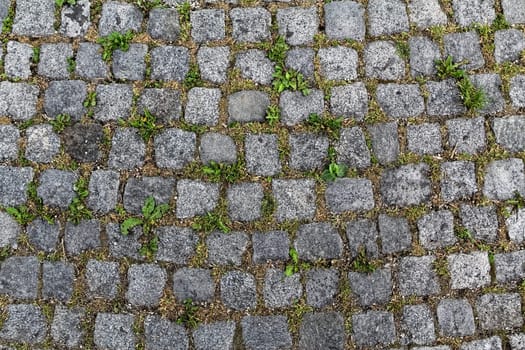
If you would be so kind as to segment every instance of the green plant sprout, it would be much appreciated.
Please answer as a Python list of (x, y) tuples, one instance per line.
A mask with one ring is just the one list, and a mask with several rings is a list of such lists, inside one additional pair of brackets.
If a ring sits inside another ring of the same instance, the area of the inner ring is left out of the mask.
[(315, 113), (311, 113), (306, 121), (306, 125), (310, 126), (316, 132), (322, 132), (326, 133), (330, 137), (335, 138), (339, 138), (340, 131), (342, 127), (342, 124), (344, 119), (343, 117), (335, 118), (327, 118), (321, 117)]
[(290, 263), (286, 265), (285, 270), (284, 272), (285, 276), (289, 277), (296, 273), (297, 273), (301, 270), (300, 269), (306, 270), (310, 267), (308, 263), (303, 262), (303, 263), (300, 262), (297, 250), (294, 248), (290, 248), (289, 251), (289, 256), (291, 260), (291, 262)]
[(209, 233), (213, 231), (218, 229), (224, 233), (228, 233), (232, 230), (228, 226), (229, 222), (227, 219), (223, 219), (218, 213), (209, 212), (205, 215), (196, 217), (196, 218), (191, 227), (196, 230), (200, 231), (204, 231), (205, 233)]
[(274, 105), (270, 105), (267, 110), (265, 119), (267, 120), (270, 126), (272, 126), (279, 122), (280, 118), (280, 111), (279, 106)]
[(31, 212), (27, 206), (23, 205), (16, 207), (8, 207), (5, 209), (7, 213), (13, 217), (20, 225), (25, 225), (29, 223), (34, 220), (36, 216)]
[(238, 161), (232, 164), (217, 163), (213, 161), (210, 161), (209, 164), (202, 166), (202, 172), (210, 181), (215, 182), (222, 182), (233, 183), (237, 181), (241, 177), (242, 171), (242, 164)]
[(54, 131), (58, 133), (61, 133), (65, 128), (71, 124), (71, 118), (69, 115), (65, 114), (60, 114), (56, 116), (54, 120), (49, 121), (49, 122), (52, 126)]
[(65, 4), (69, 5), (71, 6), (76, 5), (77, 0), (55, 0), (55, 2), (56, 6), (61, 7)]
[(199, 309), (199, 307), (193, 304), (193, 300), (189, 298), (184, 300), (183, 304), (184, 310), (181, 316), (177, 318), (176, 323), (179, 324), (184, 325), (189, 328), (194, 329), (199, 325), (200, 321), (197, 317), (196, 314)]
[(118, 32), (113, 32), (108, 35), (104, 37), (100, 37), (97, 42), (102, 45), (103, 49), (102, 58), (105, 62), (111, 60), (114, 50), (118, 49), (125, 52), (129, 50), (129, 45), (134, 35), (132, 31), (128, 30), (124, 35)]
[(169, 204), (163, 204), (157, 205), (155, 200), (153, 196), (146, 197), (146, 199), (142, 208), (142, 218), (135, 217), (131, 217), (124, 220), (120, 226), (121, 232), (124, 235), (128, 235), (130, 230), (135, 227), (142, 225), (144, 234), (148, 235), (157, 222), (168, 212), (169, 208)]
[(164, 127), (156, 123), (156, 117), (150, 113), (148, 109), (144, 109), (144, 116), (139, 116), (135, 115), (127, 121), (119, 118), (119, 123), (124, 126), (128, 125), (138, 129), (139, 133), (145, 142), (146, 142), (154, 135)]
[(86, 207), (85, 200), (89, 194), (87, 181), (83, 178), (79, 178), (73, 188), (76, 194), (68, 208), (68, 220), (75, 224), (79, 224), (81, 220), (88, 219), (92, 218), (92, 214), (90, 210)]

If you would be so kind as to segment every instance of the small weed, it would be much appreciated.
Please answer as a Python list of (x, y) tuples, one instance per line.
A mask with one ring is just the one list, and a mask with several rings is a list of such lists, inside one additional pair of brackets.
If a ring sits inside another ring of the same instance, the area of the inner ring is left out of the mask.
[(32, 60), (34, 64), (38, 64), (40, 60), (40, 47), (34, 47), (33, 49)]
[(27, 206), (23, 205), (16, 207), (8, 207), (5, 209), (7, 213), (13, 217), (20, 225), (25, 225), (29, 223), (34, 220), (36, 216), (31, 212)]
[(153, 196), (146, 197), (146, 199), (142, 208), (142, 218), (132, 217), (125, 219), (120, 226), (121, 234), (124, 235), (128, 235), (131, 228), (142, 225), (144, 234), (148, 235), (159, 220), (168, 212), (169, 208), (169, 204), (163, 204), (157, 205), (155, 200)]
[(193, 229), (207, 233), (209, 233), (217, 229), (225, 233), (228, 233), (232, 230), (228, 227), (229, 223), (229, 219), (223, 219), (221, 215), (213, 212), (209, 212), (205, 215), (197, 217), (191, 226)]
[(43, 204), (43, 200), (38, 196), (37, 189), (37, 185), (33, 180), (28, 184), (27, 193), (28, 197), (28, 201), (34, 205), (34, 209), (37, 215), (45, 219), (49, 223), (53, 225), (54, 221), (51, 215), (47, 211)]
[(68, 220), (76, 224), (80, 223), (81, 220), (88, 219), (92, 218), (92, 214), (85, 204), (85, 199), (89, 196), (88, 185), (87, 180), (83, 178), (79, 178), (73, 188), (76, 194), (68, 208)]
[(451, 77), (457, 79), (461, 79), (466, 76), (466, 72), (460, 68), (463, 62), (454, 63), (452, 56), (447, 56), (447, 58), (443, 60), (436, 60), (436, 64), (437, 74), (440, 79), (446, 79)]
[(135, 3), (136, 6), (145, 11), (148, 11), (154, 8), (157, 8), (164, 7), (162, 0), (136, 0)]
[(492, 24), (492, 27), (493, 31), (508, 29), (510, 28), (510, 24), (507, 21), (505, 17), (502, 13), (498, 13), (495, 18)]
[(88, 93), (85, 100), (84, 99), (83, 105), (85, 108), (89, 108), (97, 106), (96, 105), (96, 92), (94, 91)]
[(266, 115), (266, 117), (265, 117), (268, 122), (270, 126), (272, 126), (279, 122), (280, 118), (280, 111), (279, 106), (275, 105), (270, 105), (267, 110)]
[(444, 277), (449, 276), (448, 263), (446, 259), (435, 259), (433, 263), (433, 268), (437, 275), (441, 277)]
[(298, 273), (301, 269), (305, 270), (309, 269), (309, 264), (304, 262), (300, 264), (298, 253), (295, 248), (290, 248), (289, 252), (289, 256), (291, 260), (291, 262), (290, 263), (286, 265), (285, 270), (284, 272), (285, 276), (289, 277), (296, 273)]
[(396, 44), (396, 49), (397, 53), (400, 57), (404, 59), (408, 59), (410, 56), (410, 48), (407, 42), (405, 41), (397, 41)]
[(76, 5), (77, 0), (55, 0), (55, 3), (57, 7), (61, 7), (66, 4), (72, 6), (72, 5)]
[(178, 5), (176, 8), (179, 14), (180, 18), (180, 37), (182, 41), (185, 41), (190, 38), (191, 24), (190, 20), (191, 4), (187, 1)]
[(139, 133), (145, 142), (146, 142), (154, 135), (163, 128), (163, 126), (156, 124), (156, 117), (150, 113), (148, 109), (144, 109), (144, 116), (134, 116), (127, 121), (120, 119), (119, 121), (121, 125), (128, 125), (138, 129)]
[(272, 83), (273, 87), (276, 92), (280, 93), (286, 90), (299, 91), (305, 96), (309, 95), (309, 90), (306, 82), (302, 74), (292, 69), (287, 69), (280, 65), (276, 65), (275, 70), (273, 74), (274, 79)]
[(270, 218), (274, 212), (276, 207), (276, 202), (273, 196), (266, 193), (263, 197), (261, 205), (261, 213), (263, 218)]
[(73, 73), (75, 71), (76, 67), (76, 62), (74, 57), (68, 57), (67, 60), (67, 69), (69, 73)]
[(134, 35), (132, 31), (128, 31), (124, 34), (117, 32), (112, 32), (107, 36), (99, 38), (97, 42), (103, 46), (103, 52), (102, 56), (103, 60), (108, 61), (112, 58), (113, 52), (118, 49), (122, 51), (129, 51), (129, 44), (132, 39)]
[(287, 52), (289, 50), (289, 46), (286, 43), (284, 37), (280, 36), (278, 36), (276, 40), (268, 51), (268, 58), (274, 62), (283, 65), (286, 58)]
[(347, 166), (343, 164), (338, 164), (334, 162), (332, 162), (327, 166), (329, 167), (322, 172), (321, 177), (324, 181), (329, 182), (334, 181), (338, 178), (341, 178), (345, 176), (348, 170)]
[(464, 227), (460, 227), (458, 228), (457, 228), (455, 233), (458, 238), (462, 240), (469, 241), (473, 239), (472, 236), (472, 235), (468, 229)]
[(342, 127), (343, 117), (335, 118), (331, 118), (321, 117), (317, 114), (313, 113), (308, 118), (306, 122), (307, 125), (313, 128), (315, 132), (322, 132), (326, 133), (330, 137), (335, 138), (339, 138), (340, 130)]
[(14, 21), (15, 13), (15, 5), (10, 5), (7, 15), (4, 19), (2, 25), (2, 34), (7, 34), (11, 32)]
[(144, 243), (142, 245), (140, 249), (139, 248), (139, 253), (144, 257), (148, 259), (151, 259), (158, 250), (158, 237), (155, 236), (150, 239)]
[(0, 249), (0, 262), (4, 261), (5, 259), (11, 255), (11, 248), (10, 246), (6, 246)]
[(59, 133), (63, 132), (65, 128), (71, 124), (71, 118), (69, 115), (65, 114), (60, 114), (56, 116), (54, 120), (49, 121), (49, 122), (52, 126), (54, 131), (58, 133)]
[(376, 265), (367, 258), (364, 248), (360, 248), (359, 251), (352, 264), (353, 269), (358, 272), (366, 273), (370, 273), (375, 271), (377, 267)]
[(198, 306), (194, 305), (192, 299), (187, 299), (183, 301), (184, 310), (181, 316), (176, 320), (177, 324), (185, 325), (187, 327), (191, 329), (195, 328), (199, 325), (200, 321), (195, 314), (198, 312), (199, 308)]
[(202, 166), (202, 172), (206, 178), (213, 182), (222, 182), (233, 183), (237, 181), (241, 177), (242, 173), (242, 164), (238, 161), (232, 164), (217, 163), (212, 161), (207, 165)]
[(203, 83), (200, 74), (198, 66), (196, 64), (192, 64), (184, 80), (183, 84), (185, 88), (189, 90), (190, 89), (197, 86), (201, 86)]

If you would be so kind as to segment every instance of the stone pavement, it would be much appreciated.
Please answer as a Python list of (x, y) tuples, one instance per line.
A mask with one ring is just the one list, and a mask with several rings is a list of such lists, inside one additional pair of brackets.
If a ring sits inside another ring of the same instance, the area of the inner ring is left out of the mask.
[(525, 349), (523, 310), (525, 258), (525, 0), (279, 0), (127, 0), (0, 0), (1, 51), (0, 129), (0, 349), (254, 349), (359, 349), (470, 350)]

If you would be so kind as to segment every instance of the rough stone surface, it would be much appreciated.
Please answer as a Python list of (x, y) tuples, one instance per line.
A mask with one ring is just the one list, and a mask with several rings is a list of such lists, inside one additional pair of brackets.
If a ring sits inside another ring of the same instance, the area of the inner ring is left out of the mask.
[(187, 48), (175, 46), (162, 46), (153, 49), (150, 53), (151, 55), (151, 79), (167, 81), (172, 80), (182, 82), (189, 70), (189, 53)]
[(61, 13), (61, 23), (60, 27), (59, 32), (64, 35), (71, 38), (81, 37), (87, 34), (87, 32), (91, 24), (90, 17), (90, 0), (79, 0), (73, 5), (63, 7)]
[[(37, 219), (28, 224), (26, 231), (29, 241), (32, 246), (38, 250), (41, 250), (45, 252), (50, 252), (54, 251), (57, 245), (59, 234), (61, 228), (59, 223), (50, 223), (42, 219)], [(10, 237), (10, 227), (7, 222), (3, 222), (2, 226), (7, 234), (3, 233), (5, 237)], [(16, 237), (16, 234), (12, 236)]]
[(6, 75), (10, 78), (19, 79), (28, 79), (31, 75), (31, 62), (33, 55), (33, 48), (31, 45), (14, 41), (9, 41), (7, 44), (7, 52), (4, 58), (4, 71)]
[(377, 242), (379, 235), (376, 222), (368, 219), (358, 219), (358, 220), (347, 222), (346, 233), (348, 241), (350, 253), (350, 256), (354, 258), (359, 255), (362, 250), (368, 258), (377, 258), (379, 255), (379, 250)]
[(464, 69), (469, 70), (480, 68), (486, 64), (482, 54), (480, 44), (479, 45), (480, 40), (478, 34), (472, 30), (471, 32), (447, 34), (443, 36), (445, 52), (445, 56), (452, 56), (454, 63), (461, 63), (461, 65)]
[(144, 44), (130, 44), (128, 51), (114, 50), (112, 58), (112, 67), (113, 75), (116, 79), (129, 80), (143, 80), (145, 76), (146, 66), (145, 57), (148, 50), (148, 46)]
[(384, 311), (367, 311), (369, 312), (355, 314), (352, 316), (353, 332), (353, 337), (356, 344), (361, 347), (382, 345), (383, 346), (389, 345), (395, 341), (396, 334), (393, 315), (392, 313)]
[(514, 1), (510, 0), (502, 0), (502, 6), (505, 17), (510, 23), (517, 24), (521, 24), (525, 23), (525, 2), (522, 0), (518, 0)]
[(237, 159), (237, 148), (232, 138), (227, 135), (219, 133), (210, 132), (203, 134), (200, 138), (199, 149), (200, 159), (204, 164), (208, 164), (212, 162), (218, 163), (229, 164), (235, 163)]
[(290, 242), (289, 238), (286, 232), (282, 231), (272, 231), (270, 232), (255, 232), (252, 234), (253, 262), (256, 264), (262, 264), (268, 261), (283, 261), (288, 259)]
[[(74, 189), (74, 185), (78, 179), (78, 175), (72, 172), (59, 170), (50, 169), (42, 172), (40, 176), (37, 192), (38, 196), (42, 198), (44, 204), (57, 207), (63, 209), (67, 209), (75, 194)], [(30, 172), (31, 176), (32, 172)]]
[(521, 299), (519, 294), (515, 293), (510, 293), (506, 294), (486, 294), (479, 297), (476, 303), (476, 309), (481, 329), (490, 330), (508, 329), (520, 327), (523, 325), (523, 319), (521, 311)]
[(525, 48), (525, 34), (520, 31), (516, 29), (508, 29), (504, 30), (499, 30), (495, 32), (494, 37), (494, 56), (497, 63), (510, 62), (517, 62), (520, 58), (520, 54)]
[(344, 320), (340, 313), (334, 312), (320, 312), (318, 313), (307, 313), (303, 318), (299, 332), (299, 348), (307, 350), (326, 349), (343, 350), (346, 339), (344, 328)]
[(378, 226), (382, 244), (382, 252), (386, 254), (399, 252), (410, 248), (412, 242), (412, 238), (408, 224), (408, 221), (403, 217), (397, 217), (381, 214), (378, 219)]
[(278, 147), (278, 138), (276, 134), (247, 134), (245, 138), (245, 148), (246, 168), (249, 173), (260, 176), (270, 176), (278, 174), (281, 170), (281, 166)]
[(330, 100), (331, 110), (334, 115), (341, 116), (348, 118), (354, 118), (358, 120), (362, 120), (368, 112), (368, 94), (364, 83), (360, 82), (346, 85), (332, 87)]
[(368, 78), (375, 78), (383, 80), (395, 80), (403, 78), (405, 74), (405, 63), (398, 53), (394, 43), (389, 41), (374, 41), (367, 44), (364, 51), (365, 73)]
[(307, 272), (306, 276), (307, 276), (305, 287), (305, 291), (307, 304), (313, 307), (320, 308), (329, 305), (333, 302), (335, 297), (338, 292), (339, 276), (339, 272), (334, 269), (328, 269), (316, 268), (318, 269), (313, 269)]
[(277, 206), (275, 214), (276, 217), (279, 222), (296, 219), (311, 219), (315, 215), (316, 209), (315, 200), (316, 196), (315, 191), (315, 185), (313, 181), (309, 180), (283, 180), (277, 179), (272, 182), (272, 190)]
[(289, 7), (291, 8), (278, 9), (276, 18), (278, 27), (279, 34), (285, 37), (286, 42), (291, 45), (302, 45), (311, 43), (318, 30), (319, 20), (317, 13), (317, 9), (314, 7)]
[(146, 109), (154, 116), (156, 117), (159, 122), (167, 124), (172, 121), (175, 121), (179, 119), (182, 113), (181, 99), (179, 91), (172, 89), (145, 88), (137, 101), (137, 109), (140, 114), (143, 115)]
[[(435, 65), (435, 61), (441, 58), (439, 47), (435, 42), (428, 38), (423, 36), (415, 36), (410, 38), (408, 42), (410, 53), (410, 57), (409, 61), (410, 65), (410, 70), (412, 77), (430, 76), (434, 76), (437, 72)], [(411, 4), (420, 4), (426, 6), (422, 4), (432, 4), (434, 1), (419, 0), (415, 1), (412, 1)]]
[(239, 184), (235, 184), (229, 187), (227, 191), (228, 210), (228, 214), (232, 220), (245, 222), (259, 219), (261, 216), (261, 208), (264, 194), (263, 191), (263, 187), (258, 183), (241, 183)]
[(55, 2), (52, 0), (46, 0), (35, 2), (32, 0), (22, 0), (16, 2), (15, 16), (13, 23), (12, 32), (18, 35), (34, 37), (40, 37), (52, 35), (55, 31), (53, 27), (53, 24), (55, 20)]
[(438, 82), (430, 81), (425, 84), (429, 94), (427, 101), (427, 114), (431, 116), (450, 116), (462, 114), (467, 110), (463, 104), (460, 93), (455, 81), (451, 79), (440, 81)]
[(101, 16), (98, 27), (99, 36), (106, 36), (113, 32), (119, 32), (123, 34), (130, 30), (139, 33), (143, 18), (142, 12), (134, 5), (127, 3), (114, 1), (110, 1), (103, 4)]
[(288, 330), (287, 318), (284, 316), (278, 315), (276, 316), (246, 316), (241, 320), (242, 334), (245, 346), (247, 350), (268, 350), (291, 349), (292, 345), (292, 338)]
[(193, 339), (196, 350), (226, 349), (233, 349), (236, 323), (232, 321), (221, 321), (212, 323), (204, 324), (199, 325), (197, 329), (193, 333)]
[(384, 202), (388, 205), (405, 206), (422, 204), (429, 201), (431, 193), (431, 185), (428, 176), (428, 166), (422, 163), (416, 164), (406, 165), (384, 172), (381, 181), (381, 195)]
[(39, 306), (27, 304), (14, 304), (7, 306), (7, 317), (0, 332), (0, 338), (9, 341), (24, 342), (30, 344), (36, 344), (44, 341), (48, 333), (45, 316)]
[(442, 299), (437, 306), (437, 318), (441, 335), (455, 337), (472, 335), (476, 330), (472, 308), (466, 299)]
[(64, 114), (70, 116), (72, 120), (77, 121), (86, 113), (86, 108), (82, 105), (87, 96), (87, 88), (85, 82), (78, 80), (66, 80), (64, 81), (51, 81), (45, 92), (44, 101), (44, 110), (49, 117), (56, 117), (57, 115)]
[(319, 259), (336, 259), (340, 257), (343, 251), (343, 243), (339, 234), (335, 228), (328, 223), (311, 223), (300, 226), (297, 232), (296, 238), (294, 242), (294, 246), (300, 258), (301, 259), (313, 262)]
[(481, 116), (477, 118), (467, 119), (462, 118), (446, 120), (446, 124), (448, 132), (448, 145), (458, 153), (476, 154), (484, 150), (486, 146), (485, 141), (486, 138), (484, 124), (484, 120)]
[(85, 276), (89, 293), (91, 297), (96, 298), (112, 299), (116, 297), (118, 290), (120, 280), (118, 263), (114, 262), (106, 262), (95, 260), (89, 260), (86, 266)]
[(236, 56), (235, 68), (239, 69), (242, 77), (258, 84), (268, 85), (273, 81), (274, 65), (266, 56), (265, 51), (254, 49), (239, 52)]
[(525, 269), (523, 268), (525, 261), (525, 251), (519, 249), (519, 251), (508, 253), (502, 253), (494, 255), (494, 263), (496, 280), (501, 283), (505, 283), (519, 281), (525, 277)]
[(454, 18), (459, 25), (465, 27), (475, 23), (490, 24), (495, 19), (494, 2), (493, 0), (453, 0), (452, 5), (454, 12)]
[(40, 269), (40, 264), (36, 257), (23, 257), (15, 256), (8, 258), (2, 263), (0, 271), (0, 292), (13, 298), (22, 299), (37, 299), (38, 284)]
[(144, 141), (136, 128), (118, 128), (115, 132), (111, 144), (111, 150), (109, 154), (108, 165), (109, 167), (120, 170), (130, 170), (141, 167), (144, 164), (146, 151), (146, 146)]
[(358, 54), (354, 49), (341, 46), (334, 46), (336, 47), (320, 48), (317, 55), (320, 62), (320, 70), (323, 77), (328, 80), (345, 80), (349, 81), (357, 78), (358, 58)]
[(417, 225), (419, 233), (419, 241), (422, 246), (428, 249), (434, 249), (446, 247), (455, 244), (457, 240), (454, 231), (454, 218), (452, 212), (448, 210), (441, 210), (437, 211), (434, 211), (428, 214), (424, 215), (417, 221)]
[(51, 336), (56, 343), (71, 348), (79, 347), (84, 340), (85, 332), (82, 328), (81, 322), (82, 322), (85, 315), (85, 310), (82, 308), (70, 308), (60, 305), (56, 305), (54, 315), (50, 330)]
[(376, 97), (380, 106), (387, 116), (400, 118), (407, 117), (416, 117), (424, 112), (424, 99), (420, 92), (418, 85), (414, 84), (381, 84), (377, 86)]
[(368, 30), (371, 36), (376, 36), (387, 35), (409, 31), (409, 26), (406, 5), (403, 1), (397, 0), (370, 0), (367, 5), (368, 17)]
[(508, 116), (510, 117), (498, 118), (494, 118), (493, 125), (493, 130), (496, 137), (496, 142), (506, 149), (512, 152), (519, 152), (525, 150), (525, 137), (522, 131), (525, 130), (525, 116)]
[(361, 41), (364, 39), (365, 35), (364, 7), (359, 3), (352, 1), (338, 1), (324, 4), (325, 26), (325, 31), (328, 38), (337, 40), (346, 39)]
[(232, 20), (233, 31), (232, 35), (235, 40), (241, 42), (259, 42), (268, 39), (270, 36), (271, 14), (266, 9), (258, 7), (253, 8), (233, 8), (230, 13), (231, 22)]
[(224, 39), (225, 33), (225, 12), (221, 9), (204, 9), (202, 10), (193, 11), (190, 13), (191, 31), (192, 39), (196, 42), (201, 43)]
[(475, 163), (468, 161), (454, 161), (450, 162), (445, 162), (441, 164), (441, 196), (444, 201), (449, 202), (461, 199), (467, 199), (476, 193), (478, 189), (477, 186), (475, 168)]
[(206, 240), (206, 244), (208, 248), (208, 262), (213, 265), (228, 265), (241, 266), (243, 255), (245, 254), (249, 241), (247, 233), (239, 232), (223, 233), (215, 230)]
[(442, 152), (442, 146), (440, 130), (440, 125), (437, 123), (423, 123), (425, 124), (412, 125), (408, 125), (407, 130), (407, 139), (408, 143), (407, 147), (409, 151), (418, 154), (438, 154)]
[(203, 181), (183, 180), (179, 180), (177, 184), (177, 191), (178, 199), (177, 197), (176, 216), (179, 218), (190, 218), (199, 215), (203, 215), (211, 211), (216, 207), (219, 196), (219, 188), (217, 184), (202, 182)]
[(142, 234), (142, 227), (138, 226), (130, 230), (129, 235), (122, 235), (119, 223), (109, 223), (106, 227), (107, 243), (111, 256), (117, 258), (131, 258), (136, 260), (140, 260), (143, 258), (139, 252), (142, 245), (139, 241), (139, 238)]
[(27, 199), (27, 191), (29, 183), (33, 180), (34, 174), (33, 169), (28, 167), (22, 167), (20, 168), (8, 166), (0, 166), (0, 205), (7, 207), (23, 205)]
[(480, 207), (463, 204), (460, 208), (460, 217), (463, 225), (472, 235), (476, 239), (492, 242), (497, 239), (497, 234), (498, 222), (496, 210), (495, 206), (486, 206)]
[(362, 211), (371, 210), (375, 206), (372, 186), (372, 182), (367, 179), (361, 179), (341, 178), (343, 179), (338, 179), (328, 184), (325, 193), (325, 200), (328, 210), (334, 213), (341, 213), (349, 211)]
[(372, 151), (379, 163), (384, 164), (390, 163), (396, 160), (399, 154), (400, 145), (399, 147), (398, 127), (396, 122), (389, 122), (385, 123), (378, 123), (368, 126), (367, 130), (370, 136), (372, 143)]
[(44, 262), (42, 269), (42, 278), (43, 282), (42, 289), (42, 297), (45, 299), (52, 299), (63, 302), (68, 302), (71, 298), (73, 291), (73, 285), (75, 277), (75, 271), (74, 267), (71, 263), (61, 262)]
[(100, 222), (94, 218), (89, 220), (83, 220), (76, 224), (69, 222), (66, 223), (65, 228), (64, 243), (67, 254), (76, 255), (89, 250), (99, 248), (101, 244), (100, 239)]
[(348, 278), (351, 290), (357, 298), (360, 305), (364, 307), (376, 304), (385, 304), (389, 302), (392, 296), (392, 284), (391, 271), (390, 267), (383, 267), (385, 268), (378, 269), (370, 273), (350, 272), (349, 271)]
[(55, 44), (42, 44), (40, 48), (40, 59), (38, 65), (38, 74), (53, 79), (65, 79), (69, 78), (68, 64), (67, 59), (73, 56), (72, 44), (60, 43)]
[(104, 122), (121, 119), (127, 119), (131, 112), (133, 94), (131, 85), (123, 84), (109, 84), (107, 85), (97, 85), (96, 90), (96, 105), (94, 113), (94, 119)]
[(324, 167), (327, 159), (327, 152), (329, 145), (329, 141), (328, 137), (315, 133), (299, 133), (295, 134), (290, 134), (289, 138), (290, 150), (290, 155), (289, 166), (293, 169), (304, 171), (319, 170)]
[(496, 160), (489, 163), (486, 168), (485, 172), (483, 194), (490, 199), (499, 200), (506, 200), (514, 198), (518, 194), (522, 196), (525, 194), (525, 176), (523, 163), (522, 159), (514, 158), (503, 160)]
[(5, 161), (14, 160), (17, 156), (19, 148), (18, 143), (20, 138), (20, 134), (19, 130), (15, 127), (11, 125), (0, 125), (0, 161)]
[(486, 252), (476, 252), (468, 254), (455, 254), (449, 255), (447, 259), (451, 278), (451, 289), (463, 289), (468, 288), (473, 289), (483, 287), (489, 285), (491, 280), (490, 275), (490, 266), (488, 256)]
[(257, 303), (256, 294), (256, 284), (254, 276), (248, 273), (237, 271), (231, 271), (222, 276), (220, 283), (220, 290), (221, 298), (225, 306), (234, 310), (241, 310), (254, 309)]
[(279, 104), (281, 115), (281, 122), (288, 126), (292, 126), (305, 121), (312, 114), (316, 114), (320, 115), (324, 110), (324, 103), (322, 90), (312, 89), (306, 97), (299, 91), (292, 92), (287, 90), (280, 95)]
[(12, 83), (8, 81), (2, 81), (0, 84), (0, 114), (11, 117), (14, 120), (18, 120), (25, 121), (33, 117), (37, 112), (36, 108), (39, 92), (39, 88), (36, 86), (24, 83)]
[(337, 155), (337, 162), (344, 164), (352, 168), (365, 168), (371, 165), (371, 160), (370, 151), (367, 146), (365, 136), (362, 129), (358, 127), (353, 127), (351, 128), (342, 128), (340, 132), (340, 136), (335, 148)]
[(403, 307), (402, 316), (402, 332), (400, 335), (403, 343), (420, 345), (431, 344), (436, 340), (433, 316), (428, 306), (424, 304), (418, 305), (407, 305)]
[(486, 350), (502, 350), (502, 343), (501, 338), (497, 336), (492, 336), (494, 337), (484, 339), (476, 340), (464, 343), (462, 345), (459, 350), (481, 350), (479, 349)]
[(173, 193), (175, 183), (174, 179), (159, 177), (145, 177), (135, 177), (129, 178), (124, 189), (123, 202), (124, 207), (127, 212), (135, 214), (140, 214), (143, 206), (146, 200), (149, 196), (153, 197), (157, 205), (162, 204), (168, 204)]
[(60, 148), (60, 139), (53, 129), (51, 125), (42, 124), (40, 125), (32, 126), (26, 130), (26, 149), (25, 154), (26, 158), (34, 162), (45, 163), (50, 163), (58, 153)]
[(440, 288), (438, 279), (433, 267), (435, 260), (435, 256), (423, 256), (421, 257), (405, 257), (400, 261), (399, 270), (399, 287), (401, 295), (414, 295), (419, 296), (434, 295), (440, 293)]
[(77, 51), (75, 62), (76, 62), (75, 73), (78, 77), (89, 79), (102, 79), (108, 77), (109, 72), (109, 68), (105, 61), (102, 60), (101, 47), (99, 44), (85, 42), (81, 42)]
[(178, 170), (182, 169), (186, 165), (193, 159), (196, 148), (196, 137), (195, 133), (174, 128), (170, 128), (165, 130), (154, 138), (155, 156), (155, 161), (158, 167), (163, 168), (168, 168)]
[[(16, 247), (18, 237), (21, 232), (21, 228), (19, 224), (8, 214), (4, 212), (0, 212), (0, 226), (3, 230), (0, 236), (0, 247)], [(32, 240), (30, 230), (30, 226), (28, 226), (28, 237), (32, 245), (37, 246), (38, 250), (40, 248)], [(58, 237), (58, 231), (56, 235)]]
[(289, 307), (298, 301), (302, 297), (303, 289), (300, 279), (300, 275), (296, 273), (290, 276), (286, 276), (281, 269), (268, 269), (264, 278), (263, 296), (266, 307), (270, 308)]
[(138, 306), (153, 307), (158, 305), (163, 293), (163, 290), (166, 283), (167, 275), (166, 270), (154, 264), (143, 264), (139, 265), (135, 264), (130, 266), (128, 270), (128, 288), (126, 294), (126, 298), (131, 305)]
[(135, 317), (130, 314), (120, 314), (98, 313), (95, 320), (94, 336), (93, 336), (95, 345), (99, 348), (111, 350), (131, 350), (135, 349), (136, 337), (133, 331), (133, 324)]
[(195, 253), (197, 245), (199, 239), (196, 233), (192, 229), (173, 226), (166, 227), (161, 227), (156, 229), (155, 231), (158, 237), (158, 249), (156, 259), (182, 265), (188, 263), (190, 259)]
[(107, 213), (115, 208), (117, 204), (119, 187), (119, 175), (117, 172), (109, 170), (95, 170), (91, 175), (88, 189), (89, 191), (89, 196), (87, 200), (87, 205), (94, 211), (102, 213)]
[(199, 268), (183, 268), (176, 271), (173, 276), (173, 292), (178, 301), (183, 301), (189, 299), (195, 302), (201, 302), (212, 301), (215, 295), (215, 284), (211, 275), (210, 270)]
[(146, 345), (147, 349), (156, 350), (184, 350), (189, 348), (189, 341), (186, 329), (181, 325), (176, 324), (166, 319), (156, 315), (148, 315), (144, 322), (144, 332)]
[(416, 25), (420, 29), (424, 29), (435, 26), (446, 25), (448, 21), (445, 13), (441, 7), (439, 0), (413, 0), (408, 3), (408, 6), (410, 21)]
[(509, 238), (513, 241), (517, 243), (522, 243), (525, 239), (525, 210), (523, 209), (514, 210), (511, 208), (506, 208), (511, 214), (505, 221), (505, 225), (507, 228)]
[(197, 59), (202, 79), (218, 84), (223, 83), (226, 81), (229, 62), (230, 48), (222, 46), (216, 47), (204, 47), (206, 46), (200, 48), (197, 54)]
[(246, 91), (241, 91), (231, 94), (228, 98), (228, 104), (229, 122), (239, 122), (243, 123), (255, 121), (264, 121), (267, 109), (270, 104), (269, 96), (265, 92), (252, 90), (244, 90)]
[(163, 40), (169, 42), (173, 42), (177, 40), (179, 36), (180, 32), (179, 15), (177, 9), (167, 8), (153, 8), (149, 13), (149, 18), (148, 23), (147, 30), (150, 36), (154, 39), (158, 39)]
[(221, 97), (221, 93), (220, 89), (208, 88), (201, 88), (197, 87), (191, 89), (188, 93), (185, 114), (185, 120), (190, 123), (204, 125), (216, 125), (219, 117), (219, 105)]
[(510, 89), (509, 93), (511, 101), (513, 106), (518, 108), (525, 107), (525, 99), (523, 94), (525, 90), (525, 75), (517, 75), (510, 79)]

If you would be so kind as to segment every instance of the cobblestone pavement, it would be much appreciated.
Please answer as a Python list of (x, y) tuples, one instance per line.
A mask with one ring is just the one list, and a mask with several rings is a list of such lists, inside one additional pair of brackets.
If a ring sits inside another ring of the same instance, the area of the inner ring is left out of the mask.
[(523, 310), (525, 260), (525, 0), (385, 0), (329, 1), (196, 0), (186, 4), (177, 0), (0, 0), (1, 45), (0, 121), (0, 349), (258, 349), (359, 349), (470, 350), (525, 349)]

